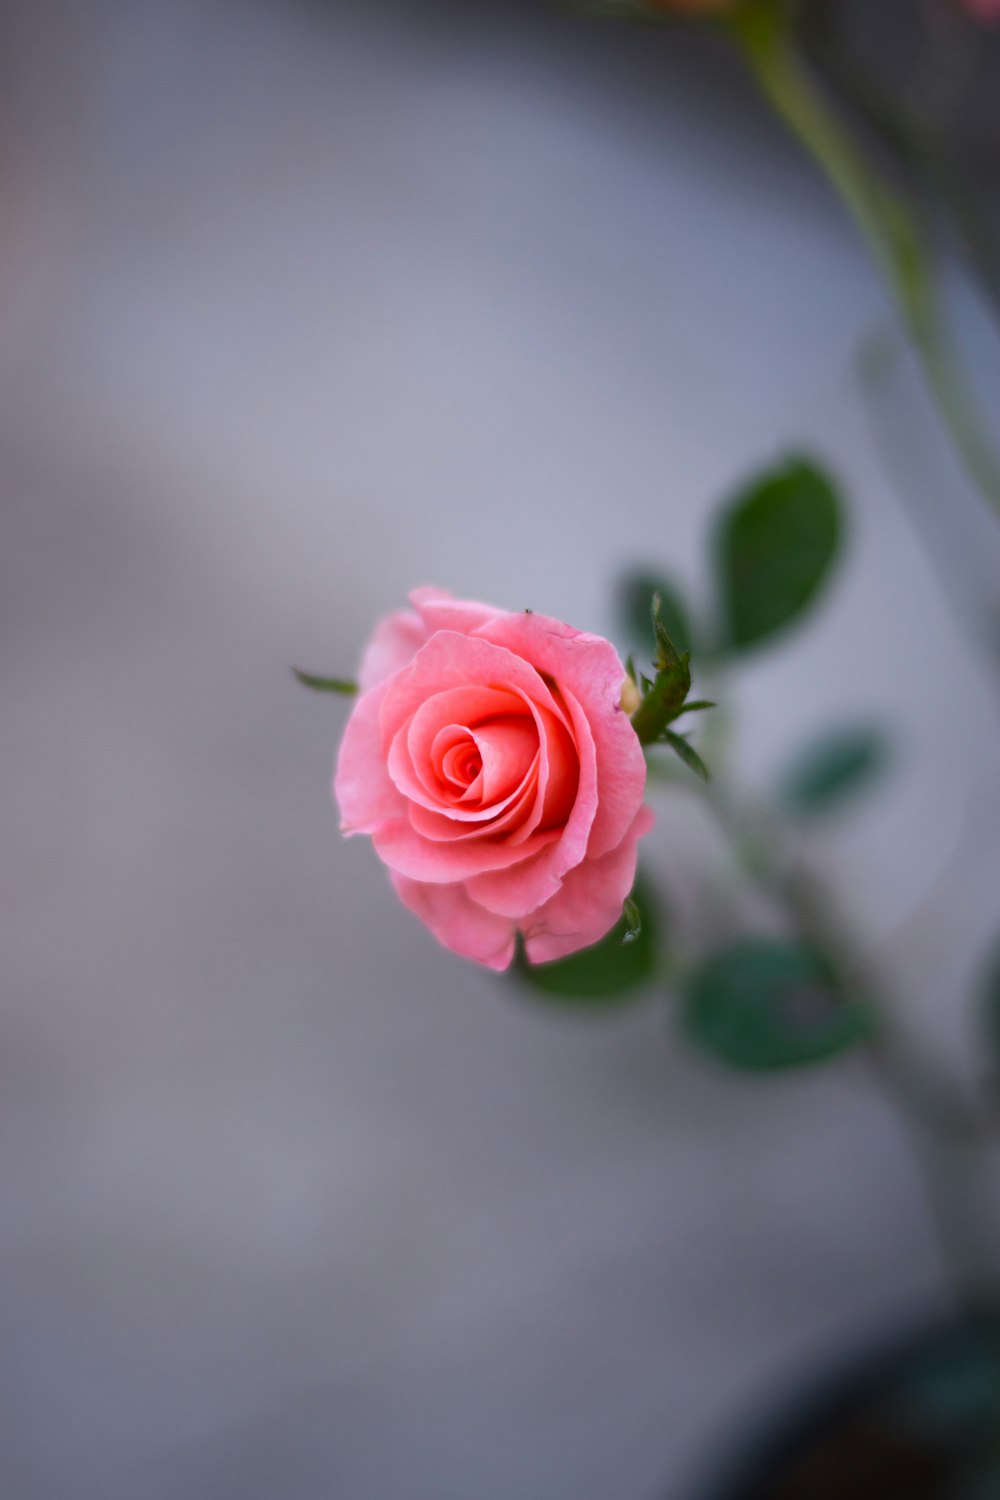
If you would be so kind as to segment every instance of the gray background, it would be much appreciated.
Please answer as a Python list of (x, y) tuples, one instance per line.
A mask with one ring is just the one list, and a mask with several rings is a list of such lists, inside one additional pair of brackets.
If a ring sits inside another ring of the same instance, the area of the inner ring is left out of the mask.
[[(963, 1076), (973, 1073), (968, 985), (998, 924), (997, 679), (956, 627), (894, 481), (908, 483), (975, 624), (989, 605), (1000, 554), (906, 365), (881, 411), (888, 468), (858, 390), (858, 348), (886, 320), (881, 288), (840, 209), (709, 39), (601, 28), (531, 6), (280, 7), (232, 0), (36, 5), (7, 6), (0, 164), (2, 543), (4, 999), (0, 1025), (0, 1459), (4, 1493), (26, 1500), (237, 1497), (241, 1500), (636, 1500), (683, 1493), (752, 1425), (836, 1358), (948, 1305), (946, 1279), (904, 1136), (859, 1062), (765, 1085), (722, 1076), (671, 1038), (662, 1000), (598, 1023), (554, 1017), (440, 950), (393, 900), (370, 847), (340, 842), (327, 784), (344, 708), (295, 689), (287, 664), (350, 673), (374, 618), (424, 581), (611, 632), (613, 580), (644, 556), (704, 590), (704, 542), (714, 504), (750, 466), (805, 446), (837, 466), (853, 503), (849, 556), (807, 632), (751, 661), (736, 688), (739, 773), (761, 788), (796, 741), (843, 716), (876, 715), (894, 734), (897, 766), (883, 793), (809, 846), (893, 980), (904, 1022)], [(677, 905), (694, 908), (719, 859), (715, 836), (685, 791), (659, 791), (651, 857)], [(953, 302), (981, 391), (997, 390), (998, 358), (959, 277)]]

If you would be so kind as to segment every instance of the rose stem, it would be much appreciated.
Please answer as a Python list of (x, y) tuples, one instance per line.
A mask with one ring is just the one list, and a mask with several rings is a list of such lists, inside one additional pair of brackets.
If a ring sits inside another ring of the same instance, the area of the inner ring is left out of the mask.
[(725, 22), (765, 99), (826, 175), (855, 220), (891, 292), (905, 328), (922, 361), (929, 386), (965, 468), (989, 505), (1000, 513), (1000, 466), (973, 413), (941, 324), (924, 237), (904, 199), (877, 178), (837, 118), (811, 86), (789, 42), (787, 6), (780, 0), (760, 0), (737, 7)]

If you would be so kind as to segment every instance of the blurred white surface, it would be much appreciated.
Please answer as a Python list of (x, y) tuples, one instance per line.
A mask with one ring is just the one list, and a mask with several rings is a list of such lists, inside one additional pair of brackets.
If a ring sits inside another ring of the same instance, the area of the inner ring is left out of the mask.
[[(961, 640), (877, 457), (850, 367), (883, 302), (863, 253), (821, 184), (727, 79), (699, 89), (708, 47), (686, 36), (668, 67), (643, 36), (525, 9), (146, 4), (11, 8), (5, 191), (21, 230), (7, 237), (2, 378), (5, 1002), (0, 1027), (3, 1489), (20, 1497), (567, 1500), (673, 1496), (784, 1383), (947, 1296), (905, 1143), (859, 1065), (759, 1086), (722, 1077), (671, 1044), (658, 1006), (587, 1025), (546, 1015), (441, 951), (393, 901), (369, 847), (339, 842), (327, 782), (343, 708), (297, 692), (286, 664), (349, 672), (374, 617), (423, 581), (610, 631), (612, 585), (624, 565), (647, 556), (704, 590), (703, 545), (714, 503), (747, 468), (790, 447), (815, 449), (841, 472), (854, 503), (850, 556), (809, 631), (753, 662), (738, 688), (747, 779), (763, 784), (798, 738), (846, 713), (884, 719), (900, 746), (892, 787), (815, 850), (895, 974), (913, 1021), (960, 1062), (967, 1042), (966, 982), (997, 920), (997, 692)], [(657, 866), (677, 886), (712, 854), (699, 821), (660, 794)], [(948, 466), (956, 512), (980, 524)]]

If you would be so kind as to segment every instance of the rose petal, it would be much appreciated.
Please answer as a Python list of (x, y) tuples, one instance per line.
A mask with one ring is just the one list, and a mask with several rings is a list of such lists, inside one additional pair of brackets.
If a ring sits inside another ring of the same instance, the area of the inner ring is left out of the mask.
[(545, 732), (543, 741), (547, 760), (548, 777), (544, 792), (544, 800), (539, 817), (539, 826), (543, 828), (565, 825), (577, 798), (580, 781), (580, 764), (575, 741), (561, 720), (543, 710), (538, 710)]
[(441, 731), (459, 726), (471, 730), (482, 720), (528, 711), (520, 695), (480, 686), (446, 690), (432, 695), (397, 732), (388, 749), (388, 771), (399, 788), (407, 797), (433, 810), (454, 805), (454, 799), (443, 786), (434, 765), (434, 745)]
[(492, 804), (506, 797), (519, 788), (532, 765), (539, 749), (539, 741), (535, 725), (528, 715), (486, 722), (476, 727), (471, 735), (480, 753), (483, 782), (482, 799), (484, 804)]
[(380, 712), (386, 689), (384, 681), (356, 699), (339, 751), (334, 781), (334, 794), (341, 812), (341, 828), (346, 835), (372, 832), (387, 821), (405, 816), (406, 803), (388, 775), (381, 743)]
[(469, 634), (502, 613), (496, 607), (470, 600), (458, 600), (450, 592), (429, 587), (421, 587), (411, 591), (408, 597), (427, 628), (428, 634), (440, 629), (457, 631), (463, 634)]
[(621, 686), (626, 672), (613, 646), (602, 638), (580, 632), (556, 620), (537, 614), (512, 614), (499, 616), (477, 630), (477, 637), (507, 648), (516, 656), (532, 662), (539, 672), (549, 673), (563, 692), (574, 695), (592, 734), (598, 759), (597, 802), (587, 854), (597, 858), (617, 845), (641, 804), (646, 778), (645, 759), (637, 735), (620, 705)]
[(469, 879), (468, 888), (474, 899), (498, 914), (515, 918), (524, 918), (555, 895), (566, 872), (580, 863), (587, 853), (597, 806), (597, 769), (595, 748), (588, 720), (568, 693), (565, 700), (576, 731), (579, 778), (575, 800), (568, 819), (558, 830), (560, 838), (527, 864), (499, 869)]
[(498, 971), (508, 967), (514, 955), (515, 931), (513, 923), (486, 911), (471, 899), (460, 884), (443, 886), (426, 884), (391, 873), (391, 878), (402, 903), (423, 921), (440, 943), (454, 952)]
[(634, 884), (637, 859), (637, 841), (653, 826), (654, 818), (650, 808), (642, 806), (628, 831), (616, 848), (596, 859), (588, 858), (566, 875), (558, 893), (535, 913), (524, 929), (527, 957), (533, 964), (552, 961), (591, 945), (606, 935), (621, 917), (623, 904)]
[[(581, 752), (581, 789), (591, 789), (588, 796), (579, 795), (565, 829), (530, 834), (522, 844), (494, 843), (486, 838), (470, 843), (425, 843), (407, 818), (378, 829), (375, 848), (387, 865), (409, 878), (439, 883), (510, 868), (558, 840), (560, 852), (554, 866), (531, 866), (527, 879), (488, 898), (470, 889), (472, 896), (500, 915), (522, 915), (554, 894), (563, 871), (582, 858), (594, 813), (592, 789), (595, 779), (593, 742), (584, 724)], [(410, 666), (389, 680), (380, 714), (384, 747), (390, 746), (395, 735), (429, 696), (451, 687), (492, 684), (524, 693), (531, 707), (536, 704), (561, 718), (566, 714), (534, 668), (502, 647), (449, 631), (438, 631), (417, 654)]]
[[(424, 836), (406, 816), (388, 821), (371, 831), (377, 853), (391, 869), (412, 879), (438, 884), (465, 880), (486, 871), (497, 871), (530, 861), (530, 857), (559, 839), (559, 830), (535, 833), (521, 845), (504, 840), (494, 842), (487, 838), (443, 840), (435, 842)], [(414, 807), (414, 814), (423, 817), (435, 816), (427, 812), (419, 813)]]
[(358, 679), (360, 688), (364, 691), (385, 680), (410, 662), (419, 648), (427, 641), (430, 632), (419, 616), (410, 612), (393, 612), (378, 624), (362, 656)]
[(540, 757), (530, 769), (520, 789), (502, 804), (503, 809), (489, 821), (474, 823), (461, 820), (446, 813), (435, 813), (416, 803), (411, 803), (407, 809), (411, 825), (420, 834), (433, 841), (458, 841), (487, 840), (497, 846), (502, 840), (513, 848), (524, 845), (534, 830), (532, 822), (538, 799), (538, 785), (540, 774)]
[(462, 687), (487, 688), (499, 691), (520, 691), (531, 701), (560, 716), (562, 711), (534, 666), (506, 649), (481, 639), (441, 629), (419, 650), (408, 667), (394, 676), (382, 707), (383, 746), (386, 753), (397, 731), (431, 698), (449, 689)]

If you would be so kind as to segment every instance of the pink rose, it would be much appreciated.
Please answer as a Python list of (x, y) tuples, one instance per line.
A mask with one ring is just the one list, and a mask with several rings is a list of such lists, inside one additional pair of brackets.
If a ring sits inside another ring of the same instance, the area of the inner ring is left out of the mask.
[(509, 966), (520, 930), (531, 962), (551, 961), (598, 941), (616, 923), (634, 881), (637, 840), (652, 827), (652, 813), (641, 805), (647, 769), (639, 740), (620, 702), (626, 671), (609, 642), (536, 613), (510, 613), (424, 587), (410, 594), (413, 612), (394, 613), (379, 623), (362, 659), (359, 693), (340, 748), (334, 787), (345, 834), (369, 833), (401, 899), (446, 947), (496, 970)]

